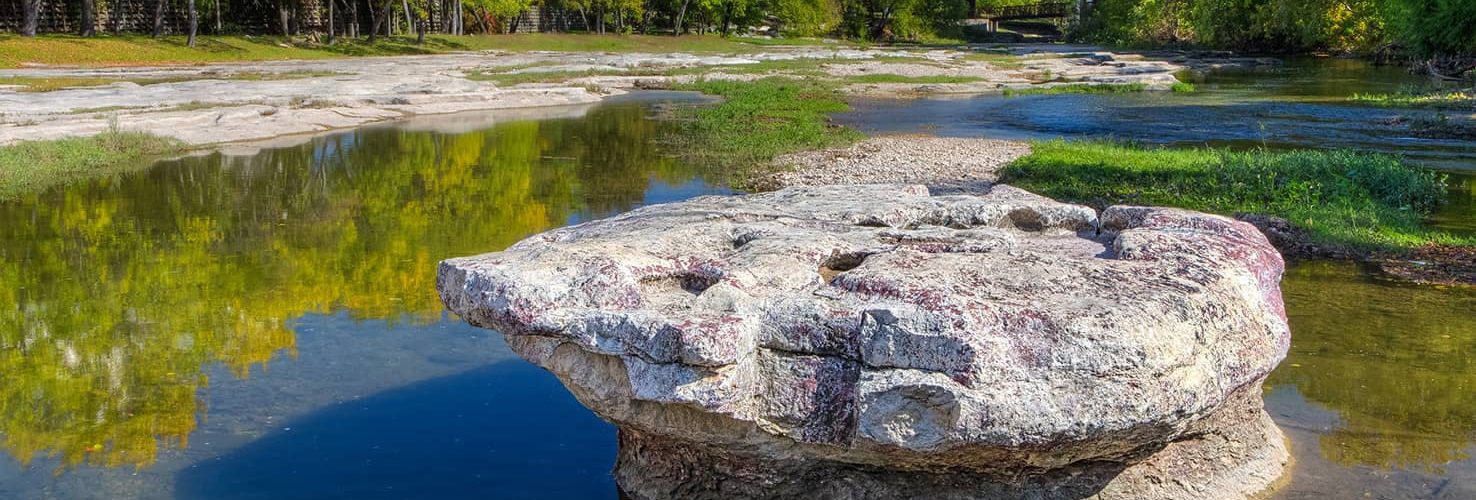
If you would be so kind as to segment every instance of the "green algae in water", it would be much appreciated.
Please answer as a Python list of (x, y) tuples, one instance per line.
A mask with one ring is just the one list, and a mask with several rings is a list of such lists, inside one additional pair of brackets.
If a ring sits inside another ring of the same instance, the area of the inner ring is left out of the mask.
[(1353, 264), (1341, 262), (1309, 262), (1290, 267), (1282, 285), (1293, 337), (1289, 356), (1268, 380), (1268, 387), (1292, 386), (1307, 400), (1337, 412), (1340, 422), (1319, 437), (1317, 447), (1324, 460), (1341, 465), (1437, 472), (1450, 462), (1466, 459), (1476, 437), (1476, 288), (1413, 285), (1386, 280)]

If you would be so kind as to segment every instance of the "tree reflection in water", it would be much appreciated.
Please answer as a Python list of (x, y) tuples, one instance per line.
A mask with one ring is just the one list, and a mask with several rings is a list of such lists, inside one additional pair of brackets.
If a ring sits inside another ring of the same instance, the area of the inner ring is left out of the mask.
[(496, 250), (537, 231), (638, 206), (652, 180), (678, 184), (703, 180), (700, 172), (664, 157), (655, 142), (662, 130), (641, 105), (599, 107), (583, 118), (505, 123), (471, 133), (442, 133), (378, 127), (318, 138), (306, 143), (243, 157), (201, 156), (166, 162), (138, 173), (71, 186), (0, 204), (0, 304), (13, 304), (0, 310), (0, 437), (6, 450), (25, 464), (39, 455), (57, 456), (63, 465), (143, 466), (153, 462), (163, 446), (184, 446), (205, 409), (196, 392), (207, 384), (206, 365), (220, 362), (241, 378), (278, 355), (294, 355), (295, 337), (287, 322), (306, 313), (344, 311), (355, 319), (430, 322), (443, 314), (434, 290), (435, 266), (441, 258)]
[(1476, 439), (1476, 335), (1476, 291), (1379, 281), (1349, 263), (1302, 263), (1289, 271), (1283, 285), (1293, 333), (1291, 354), (1271, 376), (1268, 386), (1293, 385), (1306, 399), (1338, 412), (1341, 424), (1319, 438), (1319, 448), (1325, 459), (1338, 464), (1438, 471), (1443, 464), (1468, 458), (1466, 451)]

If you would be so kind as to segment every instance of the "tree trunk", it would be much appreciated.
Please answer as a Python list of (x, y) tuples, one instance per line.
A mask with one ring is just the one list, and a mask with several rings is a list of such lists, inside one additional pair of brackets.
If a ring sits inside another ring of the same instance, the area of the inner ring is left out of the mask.
[(425, 36), (428, 26), (427, 20), (419, 16), (417, 16), (415, 23), (417, 39), (416, 40), (416, 45), (422, 45), (424, 42)]
[(372, 21), (371, 26), (371, 30), (368, 36), (368, 40), (372, 42), (374, 41), (380, 28), (384, 17), (389, 8), (388, 0), (386, 0), (385, 8), (378, 12), (376, 12), (371, 1), (365, 4), (369, 8)]
[(335, 32), (335, 24), (334, 5), (337, 0), (327, 0), (327, 42), (330, 46), (334, 42)]
[(223, 7), (220, 0), (214, 0), (214, 16), (215, 20), (214, 33), (216, 35), (220, 35), (222, 31), (222, 12)]
[(415, 29), (413, 25), (417, 22), (417, 18), (412, 15), (408, 4), (408, 0), (401, 0), (403, 10), (407, 24), (406, 27), (406, 31), (408, 32)]
[(85, 37), (90, 37), (95, 35), (95, 0), (81, 0), (81, 6), (79, 35)]
[(198, 28), (198, 15), (196, 5), (196, 0), (188, 0), (188, 6), (189, 28), (187, 42), (187, 46), (192, 48), (194, 47)]
[(721, 20), (721, 27), (720, 32), (723, 37), (728, 37), (730, 33), (729, 29), (731, 24), (731, 20), (735, 9), (735, 0), (727, 0), (725, 8)]
[(291, 12), (286, 2), (288, 0), (278, 0), (277, 8), (279, 25), (279, 31), (281, 35), (286, 36), (290, 35)]
[(684, 18), (691, 0), (684, 0), (674, 21), (674, 36), (679, 36), (683, 34), (683, 26)]
[(152, 36), (156, 38), (162, 36), (163, 32), (163, 20), (166, 0), (156, 0), (153, 18), (153, 25)]
[(23, 36), (32, 37), (36, 36), (39, 26), (39, 20), (40, 0), (21, 0), (23, 11), (23, 18), (21, 28), (21, 33)]

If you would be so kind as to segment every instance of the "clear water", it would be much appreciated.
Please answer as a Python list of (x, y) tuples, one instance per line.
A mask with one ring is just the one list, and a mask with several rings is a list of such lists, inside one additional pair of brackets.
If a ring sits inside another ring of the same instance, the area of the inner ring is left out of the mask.
[(1418, 138), (1408, 134), (1405, 128), (1388, 123), (1399, 116), (1432, 116), (1437, 112), (1354, 105), (1346, 99), (1356, 93), (1388, 93), (1408, 87), (1421, 88), (1440, 85), (1396, 67), (1375, 66), (1356, 59), (1295, 59), (1282, 66), (1264, 69), (1219, 71), (1195, 77), (1198, 93), (1149, 92), (1133, 94), (1100, 94), (954, 97), (904, 100), (876, 99), (856, 103), (854, 111), (837, 116), (837, 121), (871, 133), (923, 132), (937, 135), (1010, 139), (1093, 138), (1122, 140), (1175, 146), (1348, 148), (1397, 154), (1450, 175), (1451, 202), (1431, 219), (1433, 225), (1455, 231), (1476, 232), (1476, 140)]
[[(1291, 354), (1267, 382), (1266, 406), (1289, 437), (1296, 460), (1289, 481), (1274, 497), (1289, 498), (1476, 499), (1476, 443), (1476, 290), (1403, 284), (1381, 279), (1378, 272), (1347, 263), (1305, 262), (1294, 265), (1282, 283), (1293, 332)], [(1196, 77), (1199, 92), (1095, 95), (986, 96), (861, 102), (836, 120), (872, 133), (923, 132), (937, 135), (1012, 139), (1101, 138), (1180, 146), (1352, 148), (1398, 154), (1451, 176), (1448, 203), (1429, 218), (1431, 225), (1458, 232), (1476, 232), (1476, 142), (1412, 138), (1387, 122), (1398, 115), (1430, 112), (1351, 105), (1345, 99), (1355, 93), (1390, 92), (1434, 84), (1395, 67), (1378, 67), (1354, 60), (1304, 59), (1271, 69), (1218, 71)]]
[(650, 118), (650, 101), (548, 111), (571, 118), (507, 121), (495, 114), (452, 117), (354, 130), (242, 156), (215, 154), (168, 161), (141, 171), (0, 204), (0, 498), (447, 498), (489, 495), (501, 498), (613, 497), (614, 431), (570, 398), (553, 377), (515, 358), (496, 335), (444, 314), (434, 291), (435, 265), (442, 258), (493, 251), (546, 229), (656, 203), (728, 191), (696, 169), (670, 159), (657, 141), (665, 125)]
[[(469, 327), (443, 313), (433, 291), (434, 263), (445, 257), (493, 251), (536, 232), (653, 203), (727, 191), (717, 174), (672, 160), (656, 140), (666, 125), (650, 118), (651, 101), (543, 111), (564, 117), (540, 120), (514, 119), (505, 114), (464, 115), (367, 128), (233, 156), (214, 154), (160, 163), (136, 173), (69, 186), (0, 206), (0, 498), (290, 499), (295, 498), (613, 498), (614, 430), (574, 401), (552, 377), (513, 356), (494, 333)], [(1291, 268), (1283, 285), (1294, 333), (1291, 355), (1266, 385), (1267, 407), (1290, 438), (1297, 462), (1278, 498), (1476, 498), (1476, 291), (1390, 283), (1353, 264), (1310, 262)], [(1222, 85), (1227, 94), (1247, 86), (1283, 89), (1255, 99), (1296, 101), (1340, 91), (1313, 88), (1326, 77), (1281, 71)], [(958, 135), (995, 135), (986, 106), (971, 114), (934, 115)], [(866, 116), (847, 117), (864, 128), (895, 127), (912, 112)], [(1028, 97), (1046, 110), (1082, 96)], [(933, 101), (912, 101), (887, 109), (929, 109)], [(1450, 224), (1472, 224), (1476, 217), (1453, 214)], [(1408, 76), (1389, 75), (1391, 89)], [(1194, 98), (1221, 99), (1212, 89)]]

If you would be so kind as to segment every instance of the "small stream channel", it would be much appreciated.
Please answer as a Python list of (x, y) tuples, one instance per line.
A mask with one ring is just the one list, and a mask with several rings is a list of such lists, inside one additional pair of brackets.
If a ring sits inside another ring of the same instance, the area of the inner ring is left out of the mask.
[[(650, 204), (727, 191), (720, 173), (675, 161), (658, 140), (670, 125), (652, 118), (652, 105), (692, 97), (648, 94), (598, 106), (541, 111), (541, 120), (500, 113), (450, 116), (363, 128), (265, 148), (168, 160), (135, 173), (67, 186), (0, 205), (0, 305), (0, 355), (0, 498), (288, 499), (293, 498), (613, 498), (614, 431), (573, 400), (553, 377), (517, 359), (497, 337), (444, 314), (434, 291), (435, 264), (442, 258), (497, 250), (533, 233)], [(1284, 285), (1294, 337), (1290, 356), (1267, 385), (1267, 405), (1291, 440), (1297, 464), (1277, 498), (1476, 498), (1476, 291), (1394, 283), (1352, 263), (1306, 262), (1289, 269)], [(1402, 138), (1377, 123), (1393, 111), (1345, 106), (1332, 99), (1356, 91), (1395, 90), (1411, 77), (1346, 61), (1298, 62), (1271, 72), (1210, 74), (1197, 94), (1075, 95), (863, 102), (841, 120), (867, 130), (1013, 138), (1108, 136), (1174, 144), (1347, 146), (1397, 152), (1452, 173), (1476, 172), (1476, 151), (1470, 143)], [(1433, 220), (1447, 229), (1476, 229), (1475, 192), (1466, 176), (1453, 204)]]

